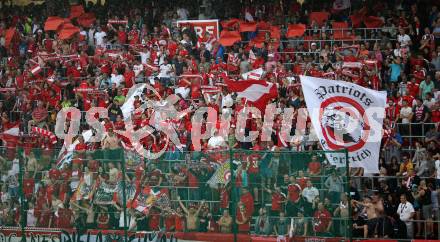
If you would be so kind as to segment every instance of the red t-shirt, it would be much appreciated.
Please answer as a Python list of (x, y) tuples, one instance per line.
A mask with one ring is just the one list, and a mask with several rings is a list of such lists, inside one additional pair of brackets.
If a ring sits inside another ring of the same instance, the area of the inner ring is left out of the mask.
[(331, 215), (328, 211), (324, 209), (323, 211), (316, 211), (314, 214), (314, 218), (315, 218), (317, 222), (315, 223), (314, 224), (314, 230), (317, 232), (326, 232), (328, 226), (331, 221)]
[(52, 179), (58, 180), (60, 178), (61, 174), (60, 170), (56, 169), (57, 168), (53, 168), (49, 170), (49, 178)]
[(240, 200), (245, 206), (247, 214), (247, 216), (251, 216), (253, 214), (254, 210), (254, 200), (251, 194), (251, 193), (247, 192), (249, 193), (243, 194), (240, 198)]
[(184, 219), (183, 217), (175, 216), (175, 231), (183, 231), (184, 227)]
[(165, 230), (168, 231), (174, 231), (175, 229), (175, 222), (177, 215), (171, 215), (167, 217), (166, 218), (164, 223), (165, 225)]
[(150, 230), (158, 231), (160, 226), (160, 214), (156, 213), (152, 213), (154, 214), (150, 214), (149, 219), (149, 226)]
[(58, 227), (61, 228), (72, 228), (71, 219), (73, 215), (73, 213), (70, 209), (64, 208), (59, 208), (58, 213)]
[(321, 166), (320, 162), (310, 162), (308, 166), (309, 170), (311, 174), (318, 174), (320, 171)]
[(33, 178), (27, 178), (23, 179), (23, 191), (26, 196), (32, 195), (33, 193), (34, 188), (35, 184), (35, 182)]
[[(247, 221), (247, 222), (243, 224), (239, 224), (238, 227), (239, 232), (249, 232), (250, 228), (250, 221)], [(238, 207), (236, 213), (237, 219), (239, 222), (243, 222), (244, 220), (244, 218), (242, 214), (239, 210), (239, 208)]]
[(302, 189), (304, 189), (307, 185), (307, 183), (309, 179), (306, 177), (301, 177), (303, 178), (298, 178), (297, 181), (301, 188)]
[(302, 190), (300, 185), (296, 184), (289, 184), (288, 187), (288, 191), (289, 201), (293, 202), (297, 202), (299, 200), (300, 196)]
[(220, 208), (221, 208), (225, 209), (229, 207), (229, 193), (226, 188), (221, 188), (220, 193)]
[(282, 201), (285, 200), (285, 195), (281, 193), (275, 192), (273, 193), (272, 194), (272, 211), (281, 211), (281, 209)]

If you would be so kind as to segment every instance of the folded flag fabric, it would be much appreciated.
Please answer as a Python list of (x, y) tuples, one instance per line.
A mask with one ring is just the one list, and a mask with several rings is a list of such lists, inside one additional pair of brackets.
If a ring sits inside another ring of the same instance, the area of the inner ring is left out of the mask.
[(286, 36), (286, 37), (290, 38), (303, 36), (305, 32), (306, 28), (307, 27), (303, 24), (292, 24), (288, 26), (288, 30)]

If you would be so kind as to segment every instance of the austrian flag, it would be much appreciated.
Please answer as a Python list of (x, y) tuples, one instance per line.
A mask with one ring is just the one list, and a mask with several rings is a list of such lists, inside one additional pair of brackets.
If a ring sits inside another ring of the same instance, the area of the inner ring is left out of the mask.
[(256, 107), (261, 111), (264, 111), (267, 104), (270, 100), (278, 96), (277, 88), (276, 84), (272, 83), (262, 80), (253, 80), (237, 81), (225, 80), (225, 83), (230, 91), (238, 93), (238, 98), (242, 97), (246, 99), (248, 103)]
[(42, 70), (41, 66), (39, 64), (35, 64), (37, 65), (32, 66), (30, 70), (30, 72), (34, 75), (35, 75), (41, 72)]

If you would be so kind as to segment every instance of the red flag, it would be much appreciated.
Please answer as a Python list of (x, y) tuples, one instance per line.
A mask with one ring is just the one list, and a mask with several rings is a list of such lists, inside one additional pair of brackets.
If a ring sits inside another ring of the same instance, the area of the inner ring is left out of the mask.
[(62, 18), (55, 16), (50, 16), (52, 17), (48, 17), (45, 23), (44, 30), (47, 31), (56, 31), (60, 25), (61, 25), (66, 22), (66, 20)]
[(277, 97), (278, 95), (276, 84), (264, 81), (265, 80), (253, 80), (237, 81), (225, 80), (225, 84), (227, 85), (229, 90), (238, 94), (238, 97), (242, 97), (246, 99), (248, 103), (249, 103), (256, 107), (262, 111), (264, 111), (267, 104), (270, 100)]
[(223, 30), (221, 33), (219, 41), (220, 44), (224, 46), (231, 46), (235, 43), (242, 40), (239, 32), (237, 31), (231, 31)]
[(70, 19), (76, 18), (81, 16), (81, 15), (85, 13), (84, 9), (82, 5), (73, 5), (72, 7), (71, 5), (70, 14)]
[(374, 16), (369, 16), (364, 19), (364, 23), (367, 28), (379, 28), (383, 26), (384, 22), (382, 19), (382, 18)]
[(254, 46), (258, 48), (262, 48), (263, 46), (263, 44), (266, 40), (265, 36), (265, 32), (259, 32), (255, 38), (251, 39), (250, 43), (249, 41), (249, 46), (253, 47)]
[(362, 23), (367, 13), (367, 8), (363, 7), (363, 8), (356, 12), (352, 15), (350, 17), (352, 23), (352, 27), (358, 28), (361, 27), (361, 23)]
[(77, 27), (69, 23), (68, 24), (64, 24), (58, 32), (58, 38), (62, 40), (68, 39), (72, 38), (75, 34), (80, 32), (80, 29)]
[(239, 31), (242, 32), (255, 32), (257, 28), (257, 23), (253, 22), (241, 22), (239, 27)]
[(221, 23), (222, 27), (226, 29), (230, 28), (234, 28), (239, 24), (240, 20), (235, 18), (234, 19), (226, 20), (222, 21)]
[(309, 16), (310, 24), (313, 20), (314, 21), (320, 26), (322, 26), (324, 23), (329, 17), (329, 13), (327, 12), (311, 12)]
[(306, 31), (306, 26), (303, 24), (292, 24), (288, 26), (288, 30), (286, 36), (286, 37), (290, 38), (294, 37), (298, 37), (304, 35), (305, 29)]
[(334, 22), (332, 23), (332, 27), (334, 30), (333, 35), (334, 39), (343, 39), (345, 38), (348, 31), (348, 23), (346, 22)]
[(7, 49), (12, 41), (13, 41), (14, 37), (16, 37), (16, 32), (15, 28), (10, 28), (6, 30), (5, 37), (5, 46)]
[(77, 20), (78, 24), (84, 27), (89, 28), (96, 20), (95, 14), (90, 12), (91, 13), (85, 13), (78, 18)]
[(261, 30), (270, 30), (271, 25), (268, 23), (264, 21), (259, 21), (257, 25), (258, 29)]
[(269, 31), (270, 31), (271, 38), (276, 39), (281, 39), (281, 32), (279, 27), (277, 26), (271, 26)]

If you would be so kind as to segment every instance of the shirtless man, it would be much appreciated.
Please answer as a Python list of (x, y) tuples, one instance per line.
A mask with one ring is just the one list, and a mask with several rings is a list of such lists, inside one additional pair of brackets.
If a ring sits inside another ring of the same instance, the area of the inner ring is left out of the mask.
[(379, 234), (382, 234), (380, 223), (380, 218), (384, 210), (382, 201), (377, 194), (376, 194), (371, 197), (366, 197), (363, 202), (361, 202), (353, 200), (354, 204), (358, 204), (363, 206), (364, 208), (363, 213), (367, 213), (368, 222), (367, 220), (368, 230), (368, 234), (370, 237), (373, 236), (377, 238)]
[(229, 211), (225, 209), (223, 212), (223, 216), (221, 217), (220, 218), (217, 223), (219, 224), (221, 234), (222, 233), (231, 233), (232, 223), (232, 218), (229, 214)]
[(183, 210), (186, 216), (186, 228), (188, 232), (197, 232), (198, 230), (198, 216), (201, 210), (201, 209), (205, 203), (203, 200), (197, 210), (192, 206), (189, 207), (189, 209), (186, 208), (180, 199), (180, 196), (177, 197), (180, 206)]
[(119, 138), (114, 133), (112, 128), (109, 128), (108, 131), (107, 135), (104, 138), (102, 142), (102, 147), (103, 149), (107, 149), (114, 150), (119, 148), (120, 146)]
[(118, 152), (117, 152), (120, 147), (120, 141), (119, 139), (114, 132), (112, 128), (109, 128), (107, 133), (103, 139), (101, 143), (101, 147), (105, 150), (104, 153), (104, 159), (117, 159), (119, 156)]

